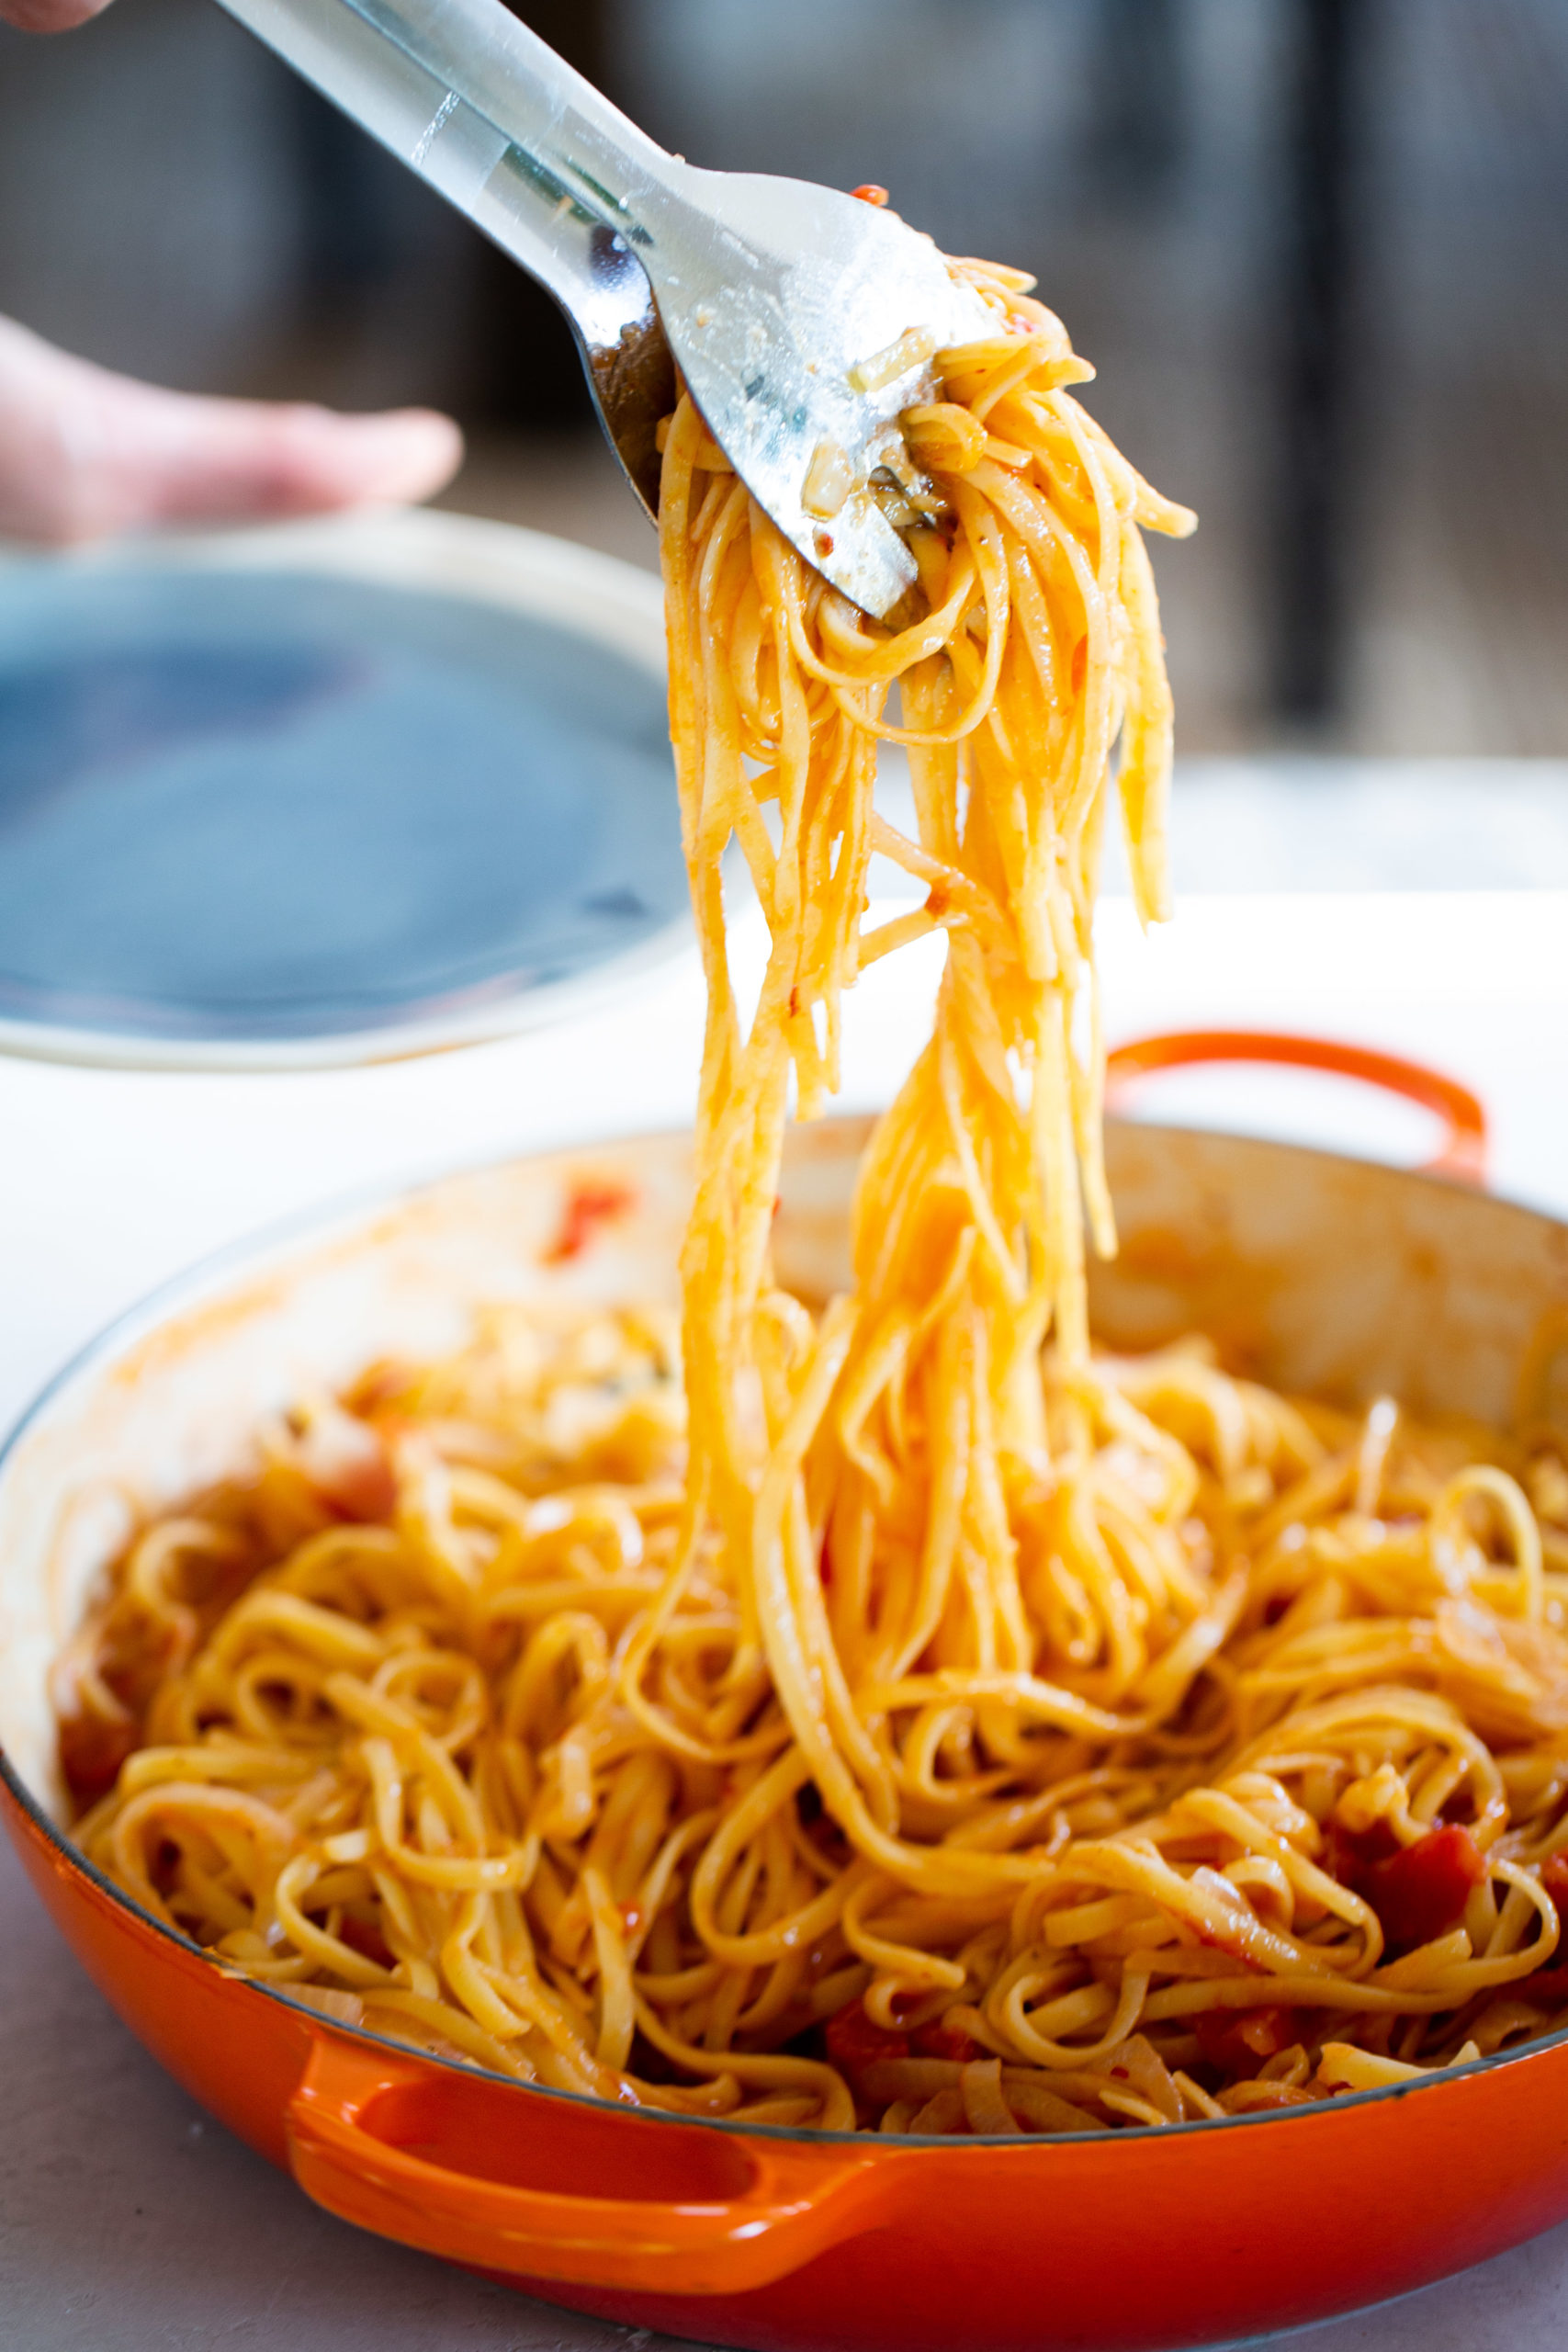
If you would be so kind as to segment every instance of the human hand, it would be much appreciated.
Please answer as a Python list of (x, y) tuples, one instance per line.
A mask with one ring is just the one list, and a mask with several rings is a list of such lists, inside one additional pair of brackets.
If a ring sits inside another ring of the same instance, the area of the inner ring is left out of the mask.
[(101, 12), (108, 0), (0, 0), (0, 21), (27, 32), (55, 32), (72, 29)]
[[(198, 397), (154, 389), (62, 353), (15, 323), (0, 318), (0, 535), (47, 544), (66, 544), (154, 526), (268, 519), (331, 511), (367, 503), (403, 503), (427, 497), (450, 479), (462, 457), (461, 436), (452, 421), (429, 411), (409, 410), (377, 415), (344, 415), (314, 406)], [(14, 11), (21, 0), (0, 0)]]

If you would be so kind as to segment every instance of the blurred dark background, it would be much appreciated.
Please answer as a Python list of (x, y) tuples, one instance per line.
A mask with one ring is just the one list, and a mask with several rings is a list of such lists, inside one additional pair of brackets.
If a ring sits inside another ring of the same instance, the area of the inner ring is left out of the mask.
[[(1568, 752), (1568, 6), (1563, 0), (518, 0), (522, 14), (667, 144), (700, 163), (889, 186), (897, 207), (949, 247), (1026, 265), (1101, 375), (1087, 397), (1144, 471), (1203, 515), (1197, 541), (1157, 552), (1184, 750), (1222, 751), (1283, 743), (1379, 752)], [(566, 533), (651, 565), (654, 544), (592, 431), (570, 341), (547, 302), (460, 220), (288, 74), (208, 0), (121, 0), (99, 24), (50, 42), (0, 31), (0, 310), (105, 363), (191, 388), (305, 395), (356, 406), (414, 400), (449, 405), (470, 431), (472, 458), (446, 503)]]

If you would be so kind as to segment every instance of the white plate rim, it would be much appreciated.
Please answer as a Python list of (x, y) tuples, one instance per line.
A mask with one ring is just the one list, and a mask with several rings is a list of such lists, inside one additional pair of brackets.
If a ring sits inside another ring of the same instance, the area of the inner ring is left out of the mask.
[[(130, 570), (299, 571), (467, 598), (543, 619), (599, 642), (664, 684), (663, 593), (658, 577), (619, 559), (520, 526), (425, 508), (383, 508), (248, 529), (140, 537), (84, 549), (32, 551), (0, 548), (0, 569), (10, 574), (31, 566), (91, 573)], [(168, 1039), (0, 1016), (0, 1054), (29, 1059), (118, 1069), (227, 1073), (306, 1071), (394, 1061), (487, 1042), (560, 1023), (602, 1006), (646, 975), (691, 953), (691, 919), (685, 910), (636, 947), (567, 978), (508, 990), (482, 1003), (412, 1019), (313, 1036), (245, 1039)]]

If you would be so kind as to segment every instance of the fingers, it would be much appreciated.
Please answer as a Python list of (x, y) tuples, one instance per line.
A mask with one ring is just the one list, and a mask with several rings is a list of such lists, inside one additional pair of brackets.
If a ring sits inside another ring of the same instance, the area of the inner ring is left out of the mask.
[(0, 22), (7, 23), (25, 32), (45, 33), (71, 30), (96, 16), (107, 4), (107, 0), (0, 0)]
[(462, 457), (461, 436), (451, 421), (429, 412), (407, 411), (380, 415), (347, 416), (313, 406), (190, 399), (107, 379), (93, 407), (95, 458), (79, 470), (72, 537), (94, 536), (152, 525), (265, 519), (321, 513), (368, 503), (411, 503), (428, 496), (450, 479)]
[(425, 410), (350, 417), (317, 407), (201, 398), (163, 391), (108, 373), (62, 354), (8, 322), (0, 321), (0, 534), (58, 545), (164, 525), (252, 521), (323, 513), (364, 503), (405, 503), (427, 497), (451, 478), (462, 458), (461, 435), (450, 420)]

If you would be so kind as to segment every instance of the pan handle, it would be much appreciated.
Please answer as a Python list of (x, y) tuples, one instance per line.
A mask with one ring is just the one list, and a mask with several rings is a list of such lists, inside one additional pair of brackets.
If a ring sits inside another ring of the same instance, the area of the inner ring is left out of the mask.
[(1303, 1035), (1258, 1031), (1201, 1030), (1159, 1034), (1121, 1046), (1108, 1056), (1106, 1091), (1111, 1105), (1134, 1080), (1165, 1069), (1213, 1062), (1245, 1062), (1292, 1065), (1330, 1072), (1385, 1089), (1431, 1111), (1444, 1122), (1448, 1133), (1440, 1150), (1424, 1165), (1424, 1171), (1478, 1186), (1485, 1183), (1488, 1139), (1485, 1114), (1478, 1098), (1460, 1082), (1421, 1063), (1366, 1047)]
[[(786, 2276), (868, 2224), (869, 2158), (813, 2152), (781, 2140), (723, 2136), (725, 2156), (744, 2183), (719, 2194), (660, 2193), (659, 2126), (645, 2127), (649, 2197), (600, 2196), (534, 2188), (456, 2168), (390, 2136), (432, 2092), (448, 2094), (444, 2069), (325, 2033), (317, 2037), (286, 2118), (291, 2168), (297, 2183), (326, 2211), (373, 2233), (470, 2267), (532, 2279), (658, 2293), (727, 2294), (760, 2288)], [(539, 2099), (538, 2130), (548, 2135), (554, 2100)], [(479, 2076), (473, 2089), (509, 2098), (507, 2087)], [(679, 2127), (673, 2127), (671, 2150), (679, 2180)]]

